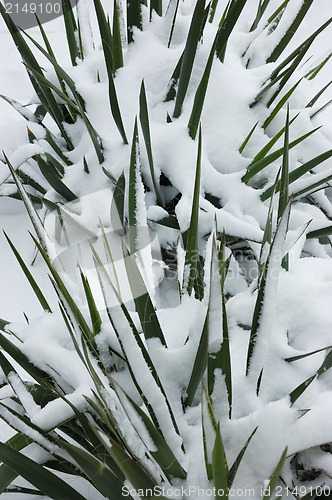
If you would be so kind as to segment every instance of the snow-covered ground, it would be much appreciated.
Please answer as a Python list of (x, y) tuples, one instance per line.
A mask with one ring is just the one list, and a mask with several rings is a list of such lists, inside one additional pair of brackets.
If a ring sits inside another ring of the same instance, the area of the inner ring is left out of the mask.
[[(1, 257), (0, 262), (0, 276), (1, 282), (6, 284), (0, 288), (0, 317), (13, 321), (22, 319), (23, 309), (31, 318), (39, 314), (40, 308), (33, 296), (29, 291), (29, 287), (1, 233), (0, 238)], [(33, 90), (19, 54), (6, 27), (2, 18), (0, 18), (0, 94), (14, 99), (22, 103), (28, 104), (33, 96)], [(28, 262), (33, 260), (34, 248), (27, 231), (31, 226), (22, 203), (16, 200), (0, 198), (0, 208), (1, 226), (16, 243), (23, 258)], [(26, 142), (26, 121), (4, 100), (0, 99), (0, 147), (4, 152), (15, 150), (22, 137), (22, 143)], [(331, 0), (315, 0), (309, 12), (297, 33), (293, 38), (287, 51), (291, 52), (301, 41), (331, 16)], [(49, 39), (59, 61), (65, 64), (69, 62), (69, 56), (65, 38), (63, 34), (63, 18), (58, 18), (44, 25)], [(328, 55), (331, 50), (332, 30), (330, 26), (314, 42), (310, 50), (313, 62)], [(332, 105), (319, 114), (317, 125), (323, 125), (324, 135), (332, 141)], [(321, 82), (329, 82), (331, 75), (331, 64), (327, 64), (322, 70), (320, 79), (311, 82), (313, 94), (322, 88)], [(250, 22), (256, 12), (257, 2), (253, 0), (248, 0), (243, 16)], [(44, 269), (38, 258), (34, 267), (38, 277), (40, 271), (40, 282), (47, 288), (47, 280), (43, 278)], [(28, 31), (37, 41), (41, 41), (40, 31), (36, 28), (32, 28)], [(332, 98), (332, 84), (324, 94), (324, 103)], [(107, 12), (107, 2), (104, 2), (104, 7)], [(49, 63), (45, 60), (45, 66), (49, 67)], [(227, 2), (220, 2), (221, 6)], [(93, 16), (91, 21), (96, 22)]]
[[(329, 301), (332, 295), (332, 265), (330, 259), (318, 259), (313, 263), (305, 259), (296, 261), (289, 275), (284, 275), (279, 284), (279, 296), (275, 313), (282, 317), (287, 326), (291, 325), (291, 334), (294, 348), (311, 351), (332, 344), (332, 319)], [(1, 232), (0, 237), (0, 318), (19, 323), (25, 322), (23, 312), (31, 320), (40, 317), (42, 310), (6, 241)], [(246, 397), (246, 386), (241, 384), (240, 377), (236, 385), (244, 390), (235, 394), (240, 403), (235, 402), (236, 418), (247, 417), (248, 421), (239, 431), (239, 444), (244, 434), (262, 421), (260, 431), (261, 443), (267, 435), (268, 446), (283, 450), (284, 443), (288, 443), (292, 452), (298, 451), (298, 443), (293, 435), (300, 427), (294, 423), (294, 415), (283, 400), (270, 403), (263, 412), (249, 416), (243, 412), (243, 408), (255, 410), (257, 402)], [(33, 272), (51, 305), (56, 301), (45, 268), (39, 256), (35, 259), (34, 246), (27, 231), (32, 228), (22, 203), (14, 199), (0, 198), (0, 228), (4, 229), (14, 243), (26, 263), (34, 261)], [(0, 94), (11, 97), (23, 103), (28, 103), (33, 95), (30, 83), (17, 51), (3, 23), (0, 18)], [(26, 140), (26, 122), (5, 102), (0, 99), (0, 150), (14, 151), (21, 138), (23, 144)], [(331, 0), (315, 0), (303, 25), (290, 44), (289, 51), (298, 45), (303, 38), (323, 23), (331, 14)], [(230, 300), (228, 305), (231, 324), (247, 324), (250, 320), (250, 313), (252, 309), (252, 293), (244, 289), (242, 293)], [(68, 62), (68, 56), (61, 18), (44, 25), (60, 62)], [(314, 61), (328, 54), (331, 49), (332, 31), (329, 27), (314, 44), (311, 51)], [(314, 392), (309, 390), (306, 402), (315, 401), (316, 409), (311, 421), (320, 410), (327, 420), (331, 407), (331, 396), (318, 400)], [(323, 436), (332, 441), (332, 432), (326, 423), (326, 427), (310, 429), (310, 435), (303, 442), (303, 447), (309, 447)], [(320, 114), (316, 125), (323, 125), (326, 142), (332, 141), (332, 112), (330, 107)], [(276, 378), (267, 389), (283, 394), (288, 385), (289, 377), (300, 377), (290, 368), (281, 379)], [(329, 82), (332, 64), (327, 64), (322, 71), (320, 80), (313, 83), (312, 90), (313, 94), (319, 91), (323, 82)], [(287, 430), (280, 442), (271, 440), (271, 435), (280, 431), (276, 415), (280, 417)], [(243, 18), (253, 19), (257, 4), (256, 0), (248, 0)], [(176, 320), (173, 310), (171, 318), (165, 313), (161, 318), (166, 328), (171, 332)], [(302, 381), (317, 367), (315, 360), (305, 365)], [(0, 441), (4, 441), (11, 433), (6, 426), (0, 422)], [(252, 461), (257, 460), (257, 470), (264, 468), (263, 459), (259, 460), (259, 450), (254, 448)], [(327, 376), (321, 383), (322, 392), (326, 386), (326, 394), (332, 378)], [(239, 423), (235, 421), (224, 432), (232, 434)], [(33, 28), (28, 32), (38, 40), (40, 36), (37, 29)], [(325, 101), (332, 98), (332, 85), (325, 93)], [(234, 343), (234, 363), (243, 363), (242, 359), (237, 360), (237, 347)], [(316, 320), (320, 330), (317, 342), (315, 334)], [(3, 496), (15, 500), (14, 494)], [(186, 313), (188, 317), (192, 312), (188, 306)], [(304, 438), (306, 433), (305, 429), (300, 430)], [(135, 67), (133, 74), (141, 74)], [(187, 188), (188, 196), (191, 192), (191, 185)], [(237, 203), (234, 197), (229, 203)], [(296, 300), (301, 295), (302, 301)], [(273, 369), (280, 369), (277, 364)], [(250, 128), (245, 124), (244, 129)]]

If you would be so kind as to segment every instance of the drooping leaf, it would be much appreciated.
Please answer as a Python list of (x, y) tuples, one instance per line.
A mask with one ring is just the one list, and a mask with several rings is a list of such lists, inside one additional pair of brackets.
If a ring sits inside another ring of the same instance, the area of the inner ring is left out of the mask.
[(44, 77), (38, 73), (34, 71), (31, 67), (27, 66), (27, 69), (33, 73), (38, 81), (40, 81), (42, 85), (47, 87), (53, 90), (57, 94), (72, 107), (79, 113), (85, 125), (95, 149), (97, 157), (98, 157), (99, 163), (103, 163), (104, 159), (103, 150), (103, 145), (101, 139), (92, 125), (82, 106), (81, 99), (76, 95), (77, 99), (76, 104), (70, 99), (58, 88), (52, 83)]
[(40, 101), (43, 106), (54, 120), (60, 131), (62, 136), (65, 140), (69, 150), (73, 150), (73, 145), (63, 125), (64, 117), (60, 107), (52, 93), (50, 87), (41, 85), (39, 81), (35, 77), (36, 74), (43, 78), (43, 73), (41, 68), (29, 47), (18, 29), (7, 12), (3, 4), (0, 2), (0, 12), (6, 24), (16, 46), (20, 53), (24, 63), (35, 72), (32, 74), (28, 72), (28, 75)]
[[(251, 32), (255, 30), (257, 27), (268, 5), (270, 1), (271, 0), (259, 0), (259, 3), (257, 9), (256, 16), (251, 26), (249, 31)], [(286, 0), (288, 1), (290, 0)]]

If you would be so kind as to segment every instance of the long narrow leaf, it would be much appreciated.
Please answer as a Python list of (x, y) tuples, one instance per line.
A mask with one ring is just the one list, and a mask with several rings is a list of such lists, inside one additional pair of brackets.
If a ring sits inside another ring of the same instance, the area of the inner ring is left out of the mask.
[(198, 87), (196, 91), (192, 111), (189, 120), (188, 125), (188, 129), (190, 137), (195, 140), (197, 133), (200, 121), (207, 89), (208, 84), (217, 45), (222, 30), (223, 29), (219, 28), (214, 40), (206, 65), (205, 69)]
[(138, 197), (141, 193), (142, 189), (141, 173), (140, 158), (139, 143), (137, 121), (136, 117), (134, 127), (131, 151), (129, 177), (129, 192), (128, 203), (129, 225), (129, 245), (130, 251), (133, 255), (138, 249), (138, 240), (140, 228), (139, 227), (138, 218), (139, 202)]
[(4, 152), (3, 152), (7, 165), (9, 169), (17, 187), (20, 196), (25, 206), (30, 219), (40, 243), (44, 251), (47, 251), (46, 236), (46, 232), (44, 228), (41, 220), (29, 197), (24, 188), (13, 167)]
[(258, 427), (256, 427), (249, 437), (237, 456), (232, 466), (229, 471), (227, 479), (228, 488), (231, 488), (235, 478), (237, 472), (242, 460), (248, 446), (251, 440), (255, 434), (257, 430)]
[[(162, 469), (168, 478), (177, 477), (184, 479), (186, 478), (186, 472), (180, 464), (164, 439), (146, 414), (124, 390), (114, 381), (114, 387), (121, 401), (124, 397), (131, 406), (135, 416), (137, 417), (134, 420), (132, 412), (126, 414), (132, 421), (134, 428), (138, 419), (142, 420), (144, 425), (150, 436), (157, 450), (151, 450), (150, 452)], [(139, 429), (135, 430), (139, 433)]]
[[(280, 191), (278, 209), (278, 220), (280, 220), (282, 216), (286, 209), (289, 198), (289, 192), (288, 194), (289, 184), (289, 107), (287, 107), (286, 122), (285, 128), (284, 143), (284, 147), (282, 163), (281, 172), (280, 187)], [(288, 270), (288, 255), (285, 255), (282, 261), (282, 267), (286, 270)]]
[(285, 49), (296, 32), (298, 28), (308, 11), (313, 1), (314, 0), (305, 0), (303, 4), (294, 20), (289, 27), (287, 31), (266, 61), (267, 63), (274, 62), (278, 59), (281, 54)]
[(205, 6), (205, 0), (197, 0), (196, 6), (193, 15), (182, 59), (179, 77), (179, 81), (173, 116), (175, 119), (181, 115), (183, 103), (185, 98), (193, 66), (196, 50), (200, 36), (202, 20)]
[[(264, 158), (263, 158), (256, 162), (252, 162), (247, 168), (246, 174), (242, 177), (242, 181), (246, 183), (255, 175), (262, 170), (267, 166), (278, 159), (283, 153), (283, 147), (274, 152)], [(313, 130), (301, 136), (295, 140), (289, 143), (289, 150), (296, 146), (309, 137), (322, 127), (318, 127)]]
[(207, 311), (198, 347), (191, 374), (186, 393), (187, 393), (184, 403), (185, 406), (191, 406), (198, 387), (203, 377), (207, 364), (208, 338), (208, 319), (209, 321), (208, 311)]
[(185, 285), (188, 293), (190, 296), (193, 290), (194, 290), (197, 297), (202, 299), (204, 294), (202, 277), (201, 275), (200, 262), (198, 250), (198, 228), (199, 206), (200, 187), (201, 165), (202, 139), (201, 129), (200, 128), (199, 135), (196, 168), (194, 190), (190, 223), (188, 231), (185, 261), (185, 269), (188, 276), (185, 276)]
[(118, 1), (114, 0), (113, 7), (113, 31), (112, 42), (113, 64), (113, 71), (114, 73), (120, 68), (124, 66), (123, 57), (122, 42), (121, 38), (120, 19), (120, 15)]
[(77, 197), (63, 182), (60, 178), (58, 173), (51, 163), (46, 163), (41, 156), (38, 156), (37, 161), (40, 170), (43, 176), (54, 189), (58, 193), (64, 198), (68, 201), (74, 201)]
[(241, 145), (239, 149), (240, 155), (243, 152), (250, 139), (256, 128), (259, 122), (257, 121), (253, 127), (250, 131), (245, 139)]
[[(230, 260), (225, 261), (224, 248), (226, 236), (223, 234), (221, 245), (222, 248), (218, 251), (216, 246), (214, 238), (212, 244), (209, 303), (208, 315), (209, 337), (208, 360), (208, 372), (207, 370), (209, 396), (211, 397), (214, 390), (216, 373), (221, 372), (225, 379), (225, 393), (218, 396), (223, 401), (228, 403), (228, 415), (231, 419), (232, 409), (232, 376), (228, 326), (225, 295), (224, 292), (224, 282)], [(217, 339), (215, 333), (219, 334)]]
[(77, 25), (72, 11), (72, 7), (69, 0), (62, 0), (62, 7), (64, 20), (65, 24), (67, 39), (72, 64), (74, 67), (77, 63), (75, 59), (80, 58), (80, 53), (77, 42)]
[(283, 215), (280, 220), (273, 240), (271, 246), (261, 278), (260, 282), (254, 311), (248, 347), (246, 370), (246, 374), (248, 375), (252, 358), (257, 340), (257, 336), (262, 319), (262, 317), (264, 310), (264, 302), (266, 294), (266, 287), (271, 286), (268, 277), (268, 273), (270, 265), (270, 261), (276, 263), (276, 259), (281, 260), (280, 252), (280, 248), (274, 251), (275, 246), (279, 247), (281, 243), (284, 242), (287, 231), (291, 205), (291, 200), (290, 200)]
[(88, 281), (86, 277), (84, 276), (82, 271), (80, 269), (81, 278), (83, 285), (89, 309), (91, 319), (92, 327), (95, 336), (101, 331), (102, 321), (98, 310)]
[(52, 312), (52, 311), (44, 295), (39, 287), (37, 283), (34, 279), (28, 268), (24, 262), (21, 256), (6, 233), (4, 231), (4, 234), (13, 252), (21, 267), (21, 268), (29, 282), (40, 303), (42, 307), (45, 311)]
[(158, 338), (162, 345), (166, 346), (166, 341), (154, 306), (153, 305), (149, 292), (144, 283), (144, 281), (133, 255), (129, 254), (126, 248), (124, 248), (124, 253), (125, 265), (129, 282), (135, 303), (136, 309), (138, 313), (142, 327), (143, 332), (146, 339)]
[[(62, 135), (66, 141), (68, 149), (73, 149), (73, 145), (64, 128), (63, 124), (64, 118), (59, 105), (56, 101), (49, 87), (41, 85), (40, 84), (33, 75), (29, 74), (31, 82), (40, 100), (44, 107), (50, 114), (56, 123)], [(43, 76), (42, 70), (32, 52), (14, 23), (11, 18), (7, 13), (4, 5), (0, 2), (0, 12), (7, 26), (16, 46), (20, 53), (24, 63), (33, 69), (35, 73)]]
[(278, 113), (284, 104), (288, 101), (289, 97), (290, 97), (301, 82), (303, 78), (301, 78), (286, 94), (282, 97), (270, 115), (265, 121), (262, 128), (266, 129), (267, 127)]
[[(112, 472), (93, 456), (84, 450), (61, 439), (58, 443), (75, 461), (89, 478), (97, 489), (101, 493), (107, 498), (111, 500), (118, 500), (122, 495), (123, 490), (122, 489), (123, 484)], [(132, 498), (130, 494), (128, 498)]]
[(287, 456), (287, 447), (286, 447), (276, 467), (273, 472), (266, 490), (262, 498), (262, 500), (268, 500), (272, 497), (281, 473), (281, 471)]
[(211, 401), (206, 388), (202, 380), (201, 404), (202, 418), (203, 444), (204, 450), (204, 457), (207, 475), (209, 480), (213, 479), (212, 459), (212, 455), (218, 427), (213, 411)]
[[(271, 139), (268, 142), (255, 156), (252, 162), (253, 163), (257, 162), (264, 158), (274, 145), (284, 133), (285, 131), (285, 127), (282, 127), (276, 135)], [(294, 116), (292, 120), (289, 121), (289, 126), (293, 123), (300, 113), (298, 113), (298, 114)]]
[(66, 499), (75, 500), (86, 500), (83, 496), (61, 479), (50, 472), (29, 458), (21, 454), (15, 450), (0, 442), (0, 460), (4, 462), (9, 467), (41, 491), (50, 498), (56, 500), (62, 500)]
[(95, 149), (99, 162), (100, 164), (104, 161), (103, 151), (103, 147), (101, 139), (92, 125), (85, 112), (83, 108), (79, 98), (77, 96), (77, 105), (70, 99), (59, 89), (48, 80), (44, 77), (36, 72), (30, 67), (27, 67), (43, 85), (50, 88), (55, 91), (58, 95), (78, 112), (82, 118), (89, 134)]
[(311, 99), (306, 106), (306, 108), (308, 108), (312, 107), (329, 86), (332, 84), (332, 80), (327, 84)]
[(127, 2), (127, 33), (128, 43), (133, 42), (133, 28), (135, 27), (141, 30), (142, 28), (142, 21), (141, 4), (141, 0), (131, 0)]
[(319, 238), (328, 236), (332, 235), (332, 225), (331, 225), (312, 231), (310, 231), (306, 236), (308, 239)]
[(150, 130), (148, 109), (145, 89), (144, 80), (143, 80), (141, 85), (140, 96), (140, 121), (142, 129), (149, 162), (151, 178), (153, 183), (154, 188), (158, 204), (161, 206), (163, 206), (162, 200), (158, 184), (157, 184), (154, 165), (152, 152), (151, 137)]
[[(318, 165), (325, 161), (332, 156), (332, 150), (329, 150), (323, 153), (303, 164), (299, 167), (289, 173), (289, 184), (293, 183), (298, 179), (302, 177), (306, 173), (310, 171)], [(264, 191), (260, 198), (264, 201), (270, 197), (273, 190), (273, 186)], [(278, 184), (276, 191), (279, 191), (280, 187)]]
[[(5, 492), (8, 486), (11, 485), (18, 475), (18, 474), (5, 464), (3, 463), (0, 467), (0, 494)], [(21, 450), (30, 444), (32, 440), (20, 433), (16, 433), (15, 435), (4, 443), (12, 449), (19, 451)]]
[(218, 37), (216, 48), (216, 55), (223, 63), (225, 55), (226, 47), (229, 37), (233, 31), (235, 25), (239, 18), (246, 3), (246, 0), (239, 0), (232, 2), (226, 16), (222, 21), (220, 34)]
[(214, 486), (217, 493), (216, 494), (215, 498), (223, 498), (228, 500), (227, 477), (228, 473), (228, 469), (225, 451), (220, 431), (220, 425), (218, 422), (218, 427), (216, 433), (216, 437), (213, 451), (212, 456), (212, 465)]
[(152, 18), (153, 11), (157, 13), (161, 18), (162, 14), (162, 0), (150, 0), (150, 21)]
[(52, 264), (48, 256), (39, 243), (32, 235), (33, 239), (38, 248), (46, 264), (49, 269), (54, 280), (59, 290), (63, 296), (69, 307), (73, 315), (77, 321), (82, 332), (86, 340), (91, 348), (94, 349), (94, 343), (93, 334), (90, 329), (84, 317), (69, 291), (62, 280), (61, 280), (60, 276)]

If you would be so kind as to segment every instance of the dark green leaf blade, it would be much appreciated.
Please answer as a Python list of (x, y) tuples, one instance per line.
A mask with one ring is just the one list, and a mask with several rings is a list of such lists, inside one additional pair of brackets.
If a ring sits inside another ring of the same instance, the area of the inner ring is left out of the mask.
[(214, 447), (212, 455), (212, 463), (213, 477), (214, 485), (216, 492), (215, 498), (223, 498), (228, 500), (227, 477), (228, 473), (228, 469), (225, 451), (220, 431), (220, 423), (218, 423)]
[(193, 290), (195, 291), (195, 295), (201, 300), (204, 294), (203, 283), (201, 272), (201, 266), (198, 249), (198, 229), (199, 207), (200, 188), (201, 166), (202, 140), (202, 134), (200, 128), (199, 135), (196, 168), (194, 190), (190, 223), (188, 231), (185, 260), (185, 269), (187, 269), (188, 278), (185, 275), (184, 285), (189, 295), (191, 295)]
[(6, 233), (3, 231), (6, 238), (13, 252), (21, 267), (21, 268), (29, 282), (39, 301), (42, 307), (45, 311), (52, 312), (52, 311), (44, 295), (23, 260), (19, 253)]
[(0, 460), (4, 462), (9, 467), (50, 498), (54, 500), (87, 500), (83, 496), (57, 476), (56, 476), (35, 462), (11, 448), (6, 444), (0, 443)]
[(185, 98), (193, 66), (196, 50), (200, 36), (205, 4), (205, 0), (197, 0), (185, 47), (183, 54), (179, 76), (179, 81), (174, 110), (173, 115), (174, 118), (178, 118), (181, 114), (182, 110), (182, 106)]

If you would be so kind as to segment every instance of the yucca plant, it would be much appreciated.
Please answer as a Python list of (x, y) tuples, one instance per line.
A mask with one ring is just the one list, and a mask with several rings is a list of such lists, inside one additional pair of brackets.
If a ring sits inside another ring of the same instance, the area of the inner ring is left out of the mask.
[[(289, 0), (186, 2), (117, 2), (105, 10), (100, 0), (78, 2), (76, 13), (63, 1), (65, 28), (72, 67), (64, 67), (49, 41), (44, 27), (39, 23), (42, 44), (17, 28), (0, 2), (0, 12), (21, 55), (36, 94), (32, 109), (3, 96), (27, 121), (27, 143), (19, 146), (19, 152), (3, 151), (2, 168), (9, 170), (1, 187), (3, 195), (18, 197), (24, 202), (36, 233), (33, 239), (49, 273), (56, 299), (50, 304), (9, 237), (5, 236), (45, 313), (21, 329), (4, 320), (0, 321), (1, 416), (17, 433), (0, 447), (0, 493), (18, 491), (57, 499), (94, 498), (241, 498), (314, 498), (332, 487), (331, 430), (325, 425), (330, 413), (331, 342), (323, 331), (331, 322), (308, 310), (303, 274), (313, 268), (326, 283), (323, 294), (330, 291), (331, 205), (326, 191), (332, 178), (331, 145), (322, 132), (316, 117), (330, 103), (321, 100), (330, 83), (323, 82), (320, 92), (311, 95), (311, 86), (329, 60), (329, 55), (313, 66), (308, 58), (313, 41), (331, 23), (332, 17), (290, 50), (290, 43), (314, 1)], [(300, 316), (319, 319), (323, 332), (316, 343)], [(21, 486), (19, 475), (30, 484)]]

